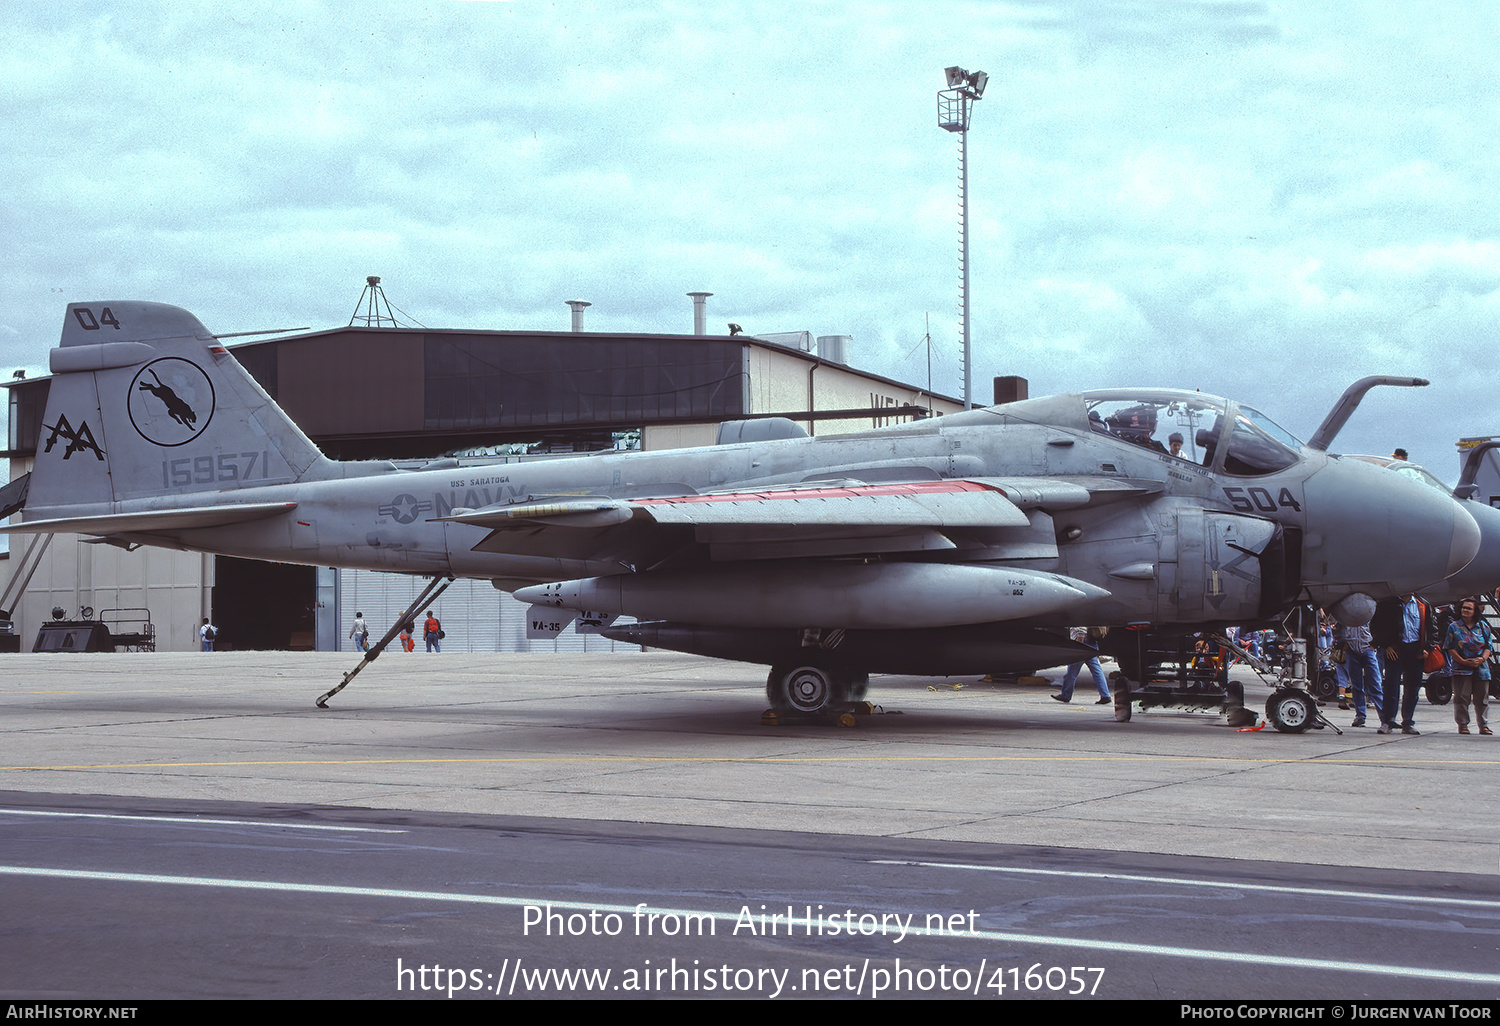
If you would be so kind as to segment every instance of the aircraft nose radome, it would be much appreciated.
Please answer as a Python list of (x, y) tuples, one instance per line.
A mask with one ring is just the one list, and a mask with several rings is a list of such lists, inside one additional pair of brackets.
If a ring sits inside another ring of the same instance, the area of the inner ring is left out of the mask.
[(1306, 481), (1309, 538), (1305, 550), (1304, 569), (1309, 587), (1327, 589), (1326, 598), (1355, 589), (1380, 599), (1430, 587), (1463, 570), (1480, 551), (1481, 532), (1475, 519), (1451, 495), (1378, 467), (1352, 460), (1338, 460)]
[(1453, 602), (1470, 595), (1492, 591), (1500, 586), (1500, 510), (1475, 502), (1458, 503), (1477, 523), (1480, 535), (1478, 553), (1460, 570), (1442, 582), (1422, 590), (1422, 596), (1436, 602)]
[(1468, 567), (1481, 551), (1482, 532), (1474, 516), (1465, 509), (1463, 504), (1455, 500), (1453, 504), (1453, 529), (1447, 576), (1451, 577)]

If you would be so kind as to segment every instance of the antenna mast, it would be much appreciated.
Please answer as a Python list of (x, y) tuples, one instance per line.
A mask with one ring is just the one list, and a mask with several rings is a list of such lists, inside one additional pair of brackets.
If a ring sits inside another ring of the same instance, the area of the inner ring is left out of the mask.
[[(367, 276), (364, 289), (349, 322), (349, 326), (355, 326), (356, 322), (361, 322), (366, 328), (395, 327), (400, 326), (381, 287), (379, 276)], [(382, 305), (385, 311), (382, 315)]]

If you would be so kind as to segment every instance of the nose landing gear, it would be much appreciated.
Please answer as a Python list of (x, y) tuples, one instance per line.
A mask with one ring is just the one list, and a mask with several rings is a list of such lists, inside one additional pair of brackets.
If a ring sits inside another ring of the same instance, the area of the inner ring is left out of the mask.
[(1275, 691), (1266, 702), (1266, 717), (1277, 731), (1291, 733), (1302, 733), (1315, 724), (1320, 716), (1316, 702), (1307, 692), (1293, 688), (1282, 688)]

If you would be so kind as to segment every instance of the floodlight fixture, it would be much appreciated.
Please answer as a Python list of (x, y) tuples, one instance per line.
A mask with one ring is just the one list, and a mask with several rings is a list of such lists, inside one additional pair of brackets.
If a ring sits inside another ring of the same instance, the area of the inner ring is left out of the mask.
[(945, 69), (946, 82), (949, 89), (958, 90), (969, 99), (976, 100), (982, 97), (989, 76), (983, 71), (970, 72), (960, 67), (954, 66)]

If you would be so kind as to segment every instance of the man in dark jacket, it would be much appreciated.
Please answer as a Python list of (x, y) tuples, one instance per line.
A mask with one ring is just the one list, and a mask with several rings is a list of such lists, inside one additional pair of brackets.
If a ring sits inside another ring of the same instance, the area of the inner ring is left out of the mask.
[(1414, 715), (1419, 693), (1423, 683), (1423, 664), (1425, 655), (1435, 644), (1436, 626), (1432, 608), (1412, 594), (1399, 599), (1389, 599), (1378, 603), (1371, 627), (1373, 641), (1386, 659), (1386, 674), (1381, 715), (1383, 732), (1397, 719), (1398, 700), (1402, 734), (1415, 735), (1421, 733), (1414, 727)]

